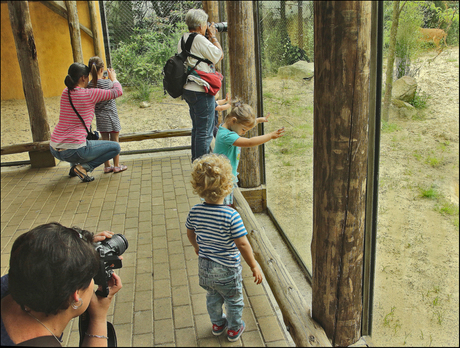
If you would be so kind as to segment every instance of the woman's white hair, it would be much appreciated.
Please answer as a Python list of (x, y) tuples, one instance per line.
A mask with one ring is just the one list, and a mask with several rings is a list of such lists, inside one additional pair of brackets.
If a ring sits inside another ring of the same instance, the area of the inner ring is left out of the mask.
[(200, 9), (190, 9), (187, 13), (185, 18), (185, 22), (189, 30), (194, 30), (198, 28), (200, 26), (204, 26), (206, 23), (207, 25), (208, 15), (204, 10)]

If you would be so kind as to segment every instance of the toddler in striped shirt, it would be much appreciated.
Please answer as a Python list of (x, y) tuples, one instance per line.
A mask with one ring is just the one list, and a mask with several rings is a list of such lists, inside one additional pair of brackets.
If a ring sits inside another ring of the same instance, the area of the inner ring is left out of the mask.
[[(244, 304), (242, 286), (242, 268), (240, 260), (242, 256), (253, 272), (256, 284), (261, 284), (263, 277), (262, 273), (253, 255), (252, 248), (246, 236), (247, 232), (239, 213), (235, 209), (223, 204), (223, 200), (232, 190), (234, 181), (230, 161), (224, 155), (208, 154), (196, 159), (193, 163), (191, 183), (195, 193), (206, 200), (194, 206), (190, 211), (186, 220), (187, 236), (199, 258), (199, 285), (207, 291), (206, 299), (208, 312), (212, 325), (212, 333), (217, 336), (223, 333), (227, 329), (228, 340), (232, 342), (239, 339), (245, 328), (245, 324), (242, 318)], [(225, 302), (226, 308), (226, 314), (223, 313), (222, 307)]]

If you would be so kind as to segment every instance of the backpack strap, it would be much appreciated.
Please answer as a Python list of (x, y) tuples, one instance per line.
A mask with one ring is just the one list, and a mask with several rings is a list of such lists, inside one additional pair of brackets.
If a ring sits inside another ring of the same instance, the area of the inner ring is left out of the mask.
[(209, 65), (213, 64), (210, 60), (196, 56), (190, 53), (191, 48), (194, 38), (199, 34), (195, 32), (190, 34), (186, 42), (187, 43), (184, 43), (184, 39), (182, 36), (181, 43), (181, 49), (186, 52), (187, 56), (189, 56), (199, 61), (197, 63), (195, 66), (192, 70), (201, 62), (205, 62)]

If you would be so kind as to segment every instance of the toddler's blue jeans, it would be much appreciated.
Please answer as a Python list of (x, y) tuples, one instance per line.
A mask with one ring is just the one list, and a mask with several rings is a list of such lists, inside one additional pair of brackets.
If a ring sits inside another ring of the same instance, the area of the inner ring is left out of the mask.
[[(208, 314), (212, 323), (221, 326), (225, 324), (225, 318), (228, 322), (228, 329), (237, 331), (241, 328), (242, 322), (242, 316), (244, 304), (242, 286), (242, 268), (241, 264), (236, 267), (227, 267), (209, 259), (199, 257), (199, 285), (207, 291), (206, 301)], [(224, 315), (222, 306), (225, 302), (226, 309), (226, 316)]]

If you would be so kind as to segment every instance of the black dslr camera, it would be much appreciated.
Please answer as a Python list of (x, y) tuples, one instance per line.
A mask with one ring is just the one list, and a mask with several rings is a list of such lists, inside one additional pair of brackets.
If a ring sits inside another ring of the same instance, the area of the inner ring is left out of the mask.
[[(227, 22), (222, 22), (220, 23), (214, 23), (214, 27), (216, 28), (217, 32), (227, 32), (228, 26), (227, 27)], [(212, 26), (210, 25), (212, 24), (208, 22), (208, 27)]]
[(97, 289), (96, 294), (103, 297), (107, 297), (109, 293), (108, 282), (111, 278), (113, 273), (113, 269), (122, 268), (122, 260), (118, 257), (123, 254), (128, 247), (128, 241), (122, 234), (115, 234), (110, 238), (93, 244), (100, 257), (99, 262), (99, 269), (97, 274), (94, 278), (95, 283), (102, 286), (102, 291), (98, 290)]
[[(214, 23), (214, 27), (216, 28), (217, 32), (227, 32), (228, 26), (227, 27), (227, 22), (222, 22), (220, 23)], [(208, 40), (209, 38), (208, 31), (206, 31), (205, 36)], [(208, 22), (208, 27), (211, 27), (211, 23)]]

